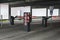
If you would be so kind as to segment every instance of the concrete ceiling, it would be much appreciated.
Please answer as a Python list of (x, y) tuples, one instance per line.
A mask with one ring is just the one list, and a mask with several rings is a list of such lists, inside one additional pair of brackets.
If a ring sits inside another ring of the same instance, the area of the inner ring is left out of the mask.
[(25, 6), (32, 6), (34, 8), (40, 8), (38, 7), (45, 8), (50, 6), (54, 6), (56, 8), (60, 8), (60, 1), (58, 0), (51, 0), (53, 1), (49, 0), (50, 1), (46, 0), (40, 0), (36, 1), (37, 0), (33, 1), (32, 1), (20, 3), (21, 2), (14, 4), (10, 5), (13, 7)]
[(13, 7), (26, 6), (31, 6), (36, 8), (37, 7), (47, 7), (52, 6), (50, 5), (57, 7), (55, 8), (60, 8), (60, 0), (0, 0), (0, 3), (6, 3), (6, 2), (11, 4), (9, 5)]
[(0, 3), (6, 3), (11, 2), (22, 1), (26, 1), (24, 0), (0, 0)]
[(12, 2), (21, 1), (29, 2), (36, 1), (60, 1), (58, 0), (0, 0), (0, 3)]

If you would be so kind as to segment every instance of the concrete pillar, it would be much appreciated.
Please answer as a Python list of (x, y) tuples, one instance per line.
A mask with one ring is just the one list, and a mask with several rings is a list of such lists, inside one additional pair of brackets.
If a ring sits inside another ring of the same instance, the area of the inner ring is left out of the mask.
[(47, 27), (47, 23), (48, 19), (47, 20), (48, 16), (48, 8), (46, 8), (46, 18), (43, 20), (45, 20), (44, 25), (45, 23), (45, 27)]
[(60, 16), (60, 9), (59, 7), (59, 12), (58, 16)]
[(9, 20), (11, 23), (11, 6), (9, 4)]
[[(1, 3), (0, 5), (0, 16), (1, 14)], [(0, 17), (0, 19), (1, 19), (1, 18)]]
[(48, 17), (48, 8), (46, 8), (46, 17)]
[(30, 10), (31, 14), (31, 23), (32, 21), (32, 5)]

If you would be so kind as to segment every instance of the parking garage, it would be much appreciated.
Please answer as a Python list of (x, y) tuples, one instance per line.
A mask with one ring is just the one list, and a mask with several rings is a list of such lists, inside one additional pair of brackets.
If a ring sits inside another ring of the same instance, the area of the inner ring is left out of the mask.
[(53, 0), (50, 1), (46, 0), (39, 0), (41, 1), (37, 0), (12, 0), (14, 1), (11, 0), (7, 1), (9, 0), (3, 1), (5, 0), (1, 1), (0, 6), (0, 10), (1, 8), (0, 13), (0, 40), (60, 40), (60, 24), (59, 26), (60, 22), (60, 7), (59, 3), (60, 1), (59, 0), (53, 1), (55, 0), (51, 1)]

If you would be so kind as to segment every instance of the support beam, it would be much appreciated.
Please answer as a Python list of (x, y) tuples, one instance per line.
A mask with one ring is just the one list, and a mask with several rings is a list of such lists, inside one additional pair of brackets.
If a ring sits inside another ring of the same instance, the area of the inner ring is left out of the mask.
[(58, 16), (60, 16), (60, 9), (59, 7), (59, 12)]
[(31, 23), (32, 21), (32, 5), (30, 10), (31, 16)]
[(11, 23), (11, 6), (9, 4), (9, 20)]
[(48, 17), (48, 8), (46, 8), (46, 17)]

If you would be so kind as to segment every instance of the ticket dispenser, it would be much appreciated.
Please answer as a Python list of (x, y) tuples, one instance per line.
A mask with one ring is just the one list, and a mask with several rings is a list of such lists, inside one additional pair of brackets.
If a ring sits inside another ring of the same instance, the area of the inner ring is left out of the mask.
[(24, 24), (27, 32), (28, 31), (29, 33), (30, 29), (30, 13), (28, 12), (24, 12)]

